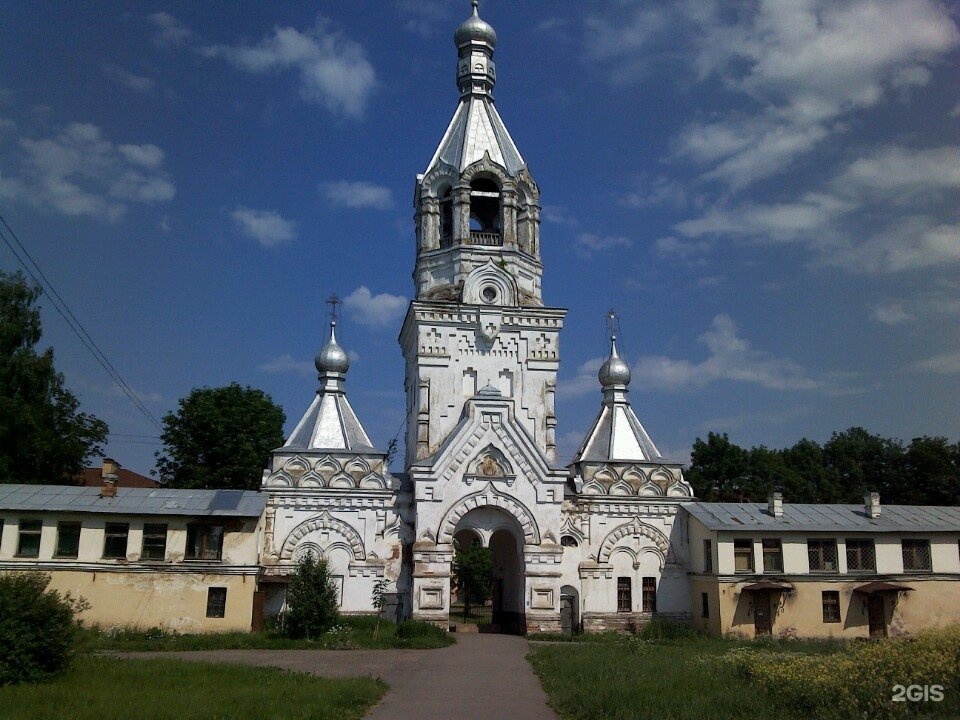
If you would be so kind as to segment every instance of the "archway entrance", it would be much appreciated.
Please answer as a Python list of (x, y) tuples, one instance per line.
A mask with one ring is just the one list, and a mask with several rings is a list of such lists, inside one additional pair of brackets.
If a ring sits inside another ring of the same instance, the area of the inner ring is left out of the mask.
[[(522, 633), (525, 626), (523, 606), (525, 583), (522, 530), (512, 516), (495, 507), (486, 506), (472, 510), (464, 515), (458, 523), (454, 535), (454, 544), (457, 549), (453, 569), (453, 586), (450, 616), (452, 622), (477, 626), (480, 632)], [(481, 590), (470, 593), (479, 585)]]

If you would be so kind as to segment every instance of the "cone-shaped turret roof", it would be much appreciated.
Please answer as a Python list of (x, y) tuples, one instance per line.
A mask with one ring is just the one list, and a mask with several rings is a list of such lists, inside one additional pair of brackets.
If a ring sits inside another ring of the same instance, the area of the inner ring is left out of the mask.
[(661, 455), (634, 412), (627, 397), (630, 378), (629, 366), (620, 358), (616, 343), (616, 336), (612, 334), (610, 354), (598, 373), (604, 396), (600, 412), (572, 462), (657, 462), (662, 460)]
[(461, 95), (461, 101), (425, 173), (429, 173), (440, 161), (460, 172), (489, 153), (491, 160), (505, 168), (510, 175), (516, 174), (525, 164), (516, 146), (494, 106), (492, 92), (496, 79), (495, 65), (492, 59), (496, 38), (494, 29), (479, 17), (477, 4), (473, 3), (473, 15), (457, 29), (454, 38), (458, 51), (458, 71), (457, 80)]
[(322, 450), (375, 451), (367, 434), (348, 401), (344, 388), (345, 375), (349, 368), (348, 355), (337, 342), (335, 333), (336, 321), (330, 325), (330, 338), (318, 354), (315, 362), (319, 375), (320, 386), (312, 403), (291, 434), (282, 449), (301, 451)]

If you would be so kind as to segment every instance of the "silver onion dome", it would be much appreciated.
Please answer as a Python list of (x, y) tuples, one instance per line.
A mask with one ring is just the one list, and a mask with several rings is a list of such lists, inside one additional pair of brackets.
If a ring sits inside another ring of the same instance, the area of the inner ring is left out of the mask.
[(350, 364), (348, 355), (337, 342), (335, 334), (336, 321), (331, 322), (330, 339), (323, 347), (315, 358), (315, 367), (320, 374), (335, 373), (343, 374), (347, 372)]
[(457, 48), (471, 42), (482, 42), (488, 44), (491, 48), (495, 47), (497, 40), (496, 32), (492, 26), (480, 18), (478, 12), (478, 0), (472, 0), (473, 11), (471, 17), (464, 21), (456, 30), (454, 36), (454, 40)]
[(598, 378), (601, 384), (604, 388), (617, 385), (629, 385), (631, 378), (631, 372), (627, 363), (620, 358), (617, 350), (616, 341), (616, 335), (611, 335), (611, 349), (610, 356), (603, 364), (598, 373)]

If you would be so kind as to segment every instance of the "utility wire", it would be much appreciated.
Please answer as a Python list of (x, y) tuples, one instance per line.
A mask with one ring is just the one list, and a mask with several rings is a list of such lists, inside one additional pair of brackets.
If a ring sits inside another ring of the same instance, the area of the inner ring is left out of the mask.
[[(16, 245), (12, 244), (6, 233), (0, 230), (0, 237), (41, 290), (51, 301), (54, 308), (78, 337), (81, 342), (138, 410), (142, 414), (159, 430), (163, 429), (161, 424), (145, 405), (136, 393), (126, 382), (89, 334), (44, 274), (38, 264), (28, 252), (6, 220), (0, 214), (0, 222), (4, 226)], [(29, 261), (29, 265), (21, 254)]]

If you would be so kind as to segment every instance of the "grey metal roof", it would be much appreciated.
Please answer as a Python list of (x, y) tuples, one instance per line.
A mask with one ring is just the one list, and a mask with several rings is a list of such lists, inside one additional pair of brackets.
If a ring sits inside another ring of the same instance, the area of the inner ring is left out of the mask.
[(867, 516), (864, 505), (828, 504), (803, 504), (783, 503), (783, 517), (776, 518), (771, 515), (766, 503), (718, 503), (696, 502), (683, 507), (710, 530), (745, 530), (768, 531), (800, 530), (810, 532), (960, 532), (960, 507), (891, 505), (882, 505), (880, 517), (874, 519)]
[(371, 442), (344, 393), (325, 389), (319, 392), (281, 450), (290, 451), (329, 450), (375, 451)]
[(504, 167), (511, 177), (526, 165), (521, 155), (496, 109), (491, 98), (485, 95), (465, 97), (460, 103), (425, 173), (429, 173), (440, 161), (461, 172), (488, 153), (492, 161)]
[[(618, 356), (616, 338), (612, 336), (610, 355), (600, 371), (600, 379), (603, 384), (604, 399), (598, 416), (571, 463), (584, 461), (593, 462), (622, 461), (645, 462), (663, 461), (661, 454), (644, 428), (629, 403), (627, 387), (630, 379), (629, 369)], [(611, 374), (609, 368), (615, 360), (623, 368)]]
[(345, 376), (349, 366), (348, 356), (337, 343), (335, 335), (335, 322), (331, 322), (330, 339), (318, 355), (316, 364), (319, 372), (320, 386), (314, 399), (280, 451), (293, 451), (342, 450), (361, 452), (377, 452), (351, 406), (344, 391)]
[(0, 510), (15, 511), (47, 511), (144, 515), (210, 516), (235, 517), (259, 517), (265, 507), (266, 496), (256, 491), (156, 488), (117, 488), (115, 497), (100, 497), (101, 488), (76, 486), (48, 485), (0, 484)]

